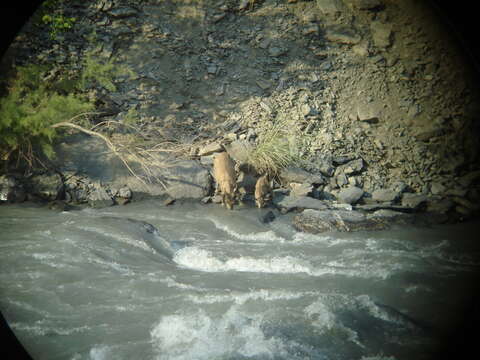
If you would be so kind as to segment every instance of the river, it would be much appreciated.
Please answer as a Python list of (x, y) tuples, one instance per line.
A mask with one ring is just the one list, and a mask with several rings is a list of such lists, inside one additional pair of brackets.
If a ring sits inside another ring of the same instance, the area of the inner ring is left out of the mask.
[(15, 334), (34, 359), (104, 360), (117, 359), (206, 359), (210, 360), (257, 359), (369, 359), (430, 359), (441, 351), (466, 310), (480, 270), (480, 247), (475, 237), (476, 223), (444, 225), (426, 229), (396, 229), (389, 231), (313, 235), (297, 232), (290, 225), (290, 215), (280, 216), (267, 225), (258, 220), (266, 210), (247, 208), (226, 211), (217, 205), (183, 204), (166, 207), (155, 201), (144, 201), (116, 207), (57, 212), (29, 204), (0, 206), (0, 309)]

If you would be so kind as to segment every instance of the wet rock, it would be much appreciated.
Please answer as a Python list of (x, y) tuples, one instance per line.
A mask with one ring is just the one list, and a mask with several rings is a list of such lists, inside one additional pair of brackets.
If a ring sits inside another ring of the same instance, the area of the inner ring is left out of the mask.
[(115, 202), (120, 205), (124, 205), (130, 202), (132, 198), (132, 194), (133, 196), (131, 189), (127, 186), (125, 186), (117, 190), (116, 193), (114, 197)]
[(255, 187), (257, 180), (257, 179), (252, 173), (248, 173), (243, 171), (239, 171), (237, 179), (237, 183), (239, 187), (241, 187), (245, 189), (246, 193), (252, 193), (255, 191)]
[(55, 200), (48, 203), (48, 207), (50, 210), (59, 211), (57, 212), (67, 211), (69, 208), (65, 201), (59, 200)]
[(45, 174), (41, 174), (35, 175), (27, 179), (27, 191), (31, 194), (40, 198), (44, 200), (54, 200), (58, 199), (63, 196), (64, 189), (64, 185), (62, 179), (60, 175), (56, 173), (49, 173)]
[(316, 184), (318, 185), (327, 183), (326, 179), (322, 175), (318, 174), (313, 174), (306, 171), (298, 167), (288, 167), (283, 169), (280, 174), (280, 178), (286, 183), (303, 183)]
[(341, 190), (337, 196), (337, 199), (342, 202), (348, 204), (354, 204), (358, 202), (362, 197), (364, 195), (364, 191), (361, 189), (357, 187), (352, 186)]
[(293, 210), (306, 209), (312, 209), (323, 210), (328, 209), (328, 205), (323, 201), (315, 199), (310, 197), (304, 196), (290, 196), (281, 195), (277, 196), (274, 196), (273, 203), (278, 207), (283, 208), (284, 212), (288, 212)]
[(404, 193), (401, 202), (402, 206), (405, 206), (414, 209), (418, 209), (422, 206), (426, 204), (428, 198), (426, 195), (420, 194), (408, 193)]
[(207, 156), (212, 154), (216, 152), (221, 152), (223, 151), (223, 147), (221, 143), (219, 142), (213, 142), (211, 143), (206, 145), (198, 150), (198, 156)]
[(300, 214), (295, 216), (293, 220), (293, 225), (297, 230), (315, 234), (330, 231), (336, 231), (347, 232), (358, 231), (381, 230), (388, 228), (388, 221), (384, 221), (383, 219), (376, 217), (369, 218), (364, 214), (355, 211), (337, 210), (328, 210), (324, 211), (307, 209)]
[(14, 177), (3, 175), (1, 176), (0, 177), (0, 202), (4, 201), (10, 201), (13, 195), (14, 189), (16, 185), (16, 181)]
[(101, 208), (108, 207), (114, 205), (114, 202), (112, 198), (107, 192), (105, 188), (99, 184), (95, 184), (95, 185), (94, 189), (90, 192), (87, 198), (88, 204), (93, 208)]
[(265, 224), (267, 224), (275, 220), (276, 217), (275, 216), (273, 212), (274, 211), (269, 211), (259, 219), (261, 220), (260, 221)]

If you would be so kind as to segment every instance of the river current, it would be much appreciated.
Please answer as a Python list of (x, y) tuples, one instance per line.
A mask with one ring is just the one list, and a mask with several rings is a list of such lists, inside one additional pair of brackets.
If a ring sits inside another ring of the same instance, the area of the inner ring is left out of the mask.
[(34, 359), (104, 360), (131, 359), (192, 360), (277, 359), (361, 359), (366, 360), (429, 359), (438, 354), (464, 314), (465, 305), (471, 300), (480, 267), (479, 246), (475, 238), (476, 224), (444, 225), (426, 229), (399, 229), (377, 232), (306, 234), (295, 231), (290, 224), (290, 215), (280, 216), (267, 225), (258, 220), (268, 210), (247, 208), (226, 211), (218, 205), (185, 204), (166, 207), (155, 201), (144, 201), (121, 207), (56, 212), (31, 205), (0, 205), (0, 309), (14, 333)]

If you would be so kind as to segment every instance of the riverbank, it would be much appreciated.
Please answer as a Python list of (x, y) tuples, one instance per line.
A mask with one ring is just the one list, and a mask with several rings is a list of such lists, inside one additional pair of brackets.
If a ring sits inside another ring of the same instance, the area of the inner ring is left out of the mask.
[[(76, 18), (71, 31), (61, 32), (52, 39), (50, 27), (32, 20), (14, 42), (4, 61), (5, 67), (29, 63), (48, 65), (50, 69), (46, 77), (51, 80), (79, 72), (88, 53), (100, 60), (130, 69), (131, 75), (117, 75), (112, 79), (115, 91), (95, 82), (85, 91), (101, 115), (90, 119), (91, 123), (110, 122), (118, 125), (103, 130), (111, 139), (125, 135), (125, 125), (134, 125), (146, 145), (174, 143), (183, 149), (173, 154), (167, 146), (148, 159), (148, 167), (124, 155), (133, 172), (100, 140), (77, 134), (64, 136), (56, 145), (57, 160), (50, 163), (48, 171), (25, 174), (11, 170), (0, 178), (1, 201), (43, 200), (103, 207), (155, 196), (168, 203), (184, 198), (212, 201), (211, 154), (225, 148), (241, 167), (245, 159), (244, 149), (258, 147), (271, 124), (282, 124), (293, 133), (302, 162), (284, 170), (277, 179), (275, 207), (282, 212), (305, 209), (354, 210), (368, 216), (378, 211), (386, 217), (407, 219), (409, 213), (435, 213), (440, 222), (453, 222), (471, 218), (478, 212), (480, 175), (478, 160), (477, 90), (471, 72), (457, 44), (430, 8), (417, 2), (324, 0), (310, 1), (255, 1), (253, 7), (234, 1), (224, 1), (214, 5), (206, 2), (172, 1), (102, 1), (59, 3), (64, 16)], [(239, 173), (239, 185), (247, 202), (251, 200), (253, 174)]]

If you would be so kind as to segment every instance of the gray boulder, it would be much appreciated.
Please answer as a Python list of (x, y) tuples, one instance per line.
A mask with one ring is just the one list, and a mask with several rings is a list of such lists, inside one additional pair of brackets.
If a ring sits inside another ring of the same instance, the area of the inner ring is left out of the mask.
[(40, 198), (44, 200), (52, 201), (62, 197), (64, 190), (64, 185), (62, 179), (60, 175), (56, 173), (49, 173), (45, 174), (41, 174), (35, 175), (27, 179), (27, 188), (28, 192), (32, 195)]
[(397, 200), (400, 196), (401, 194), (392, 190), (388, 189), (377, 189), (379, 190), (375, 190), (372, 194), (372, 200), (379, 202), (393, 202)]
[(352, 186), (341, 190), (337, 196), (337, 199), (342, 202), (348, 204), (355, 204), (361, 199), (364, 194), (363, 190), (357, 187)]
[(96, 184), (94, 188), (88, 195), (87, 200), (89, 205), (93, 208), (102, 208), (114, 205), (114, 202), (111, 196), (107, 193), (106, 189), (99, 184)]
[(310, 197), (304, 196), (290, 196), (280, 195), (274, 197), (273, 203), (277, 206), (284, 210), (284, 212), (288, 212), (293, 210), (304, 209), (312, 209), (323, 210), (328, 209), (328, 205), (323, 201), (315, 199)]
[(405, 206), (414, 209), (419, 209), (423, 204), (424, 206), (427, 202), (428, 198), (427, 196), (422, 194), (404, 193), (401, 202), (402, 206)]
[(201, 199), (209, 193), (211, 185), (211, 179), (208, 170), (203, 167), (197, 162), (193, 160), (178, 161), (174, 166), (163, 169), (162, 176), (166, 185), (166, 193), (171, 197), (175, 199), (189, 198), (192, 199)]
[(313, 174), (306, 171), (298, 167), (288, 167), (283, 169), (280, 174), (280, 178), (286, 183), (299, 183), (318, 184), (318, 185), (327, 183), (326, 179), (322, 175), (318, 174)]
[(324, 211), (320, 210), (313, 210), (309, 209), (294, 217), (293, 222), (294, 227), (298, 230), (310, 233), (320, 233), (330, 231), (338, 231), (345, 232), (375, 230), (382, 230), (388, 228), (386, 222), (382, 221), (378, 218), (369, 218), (364, 214), (356, 211), (336, 210), (328, 210)]

